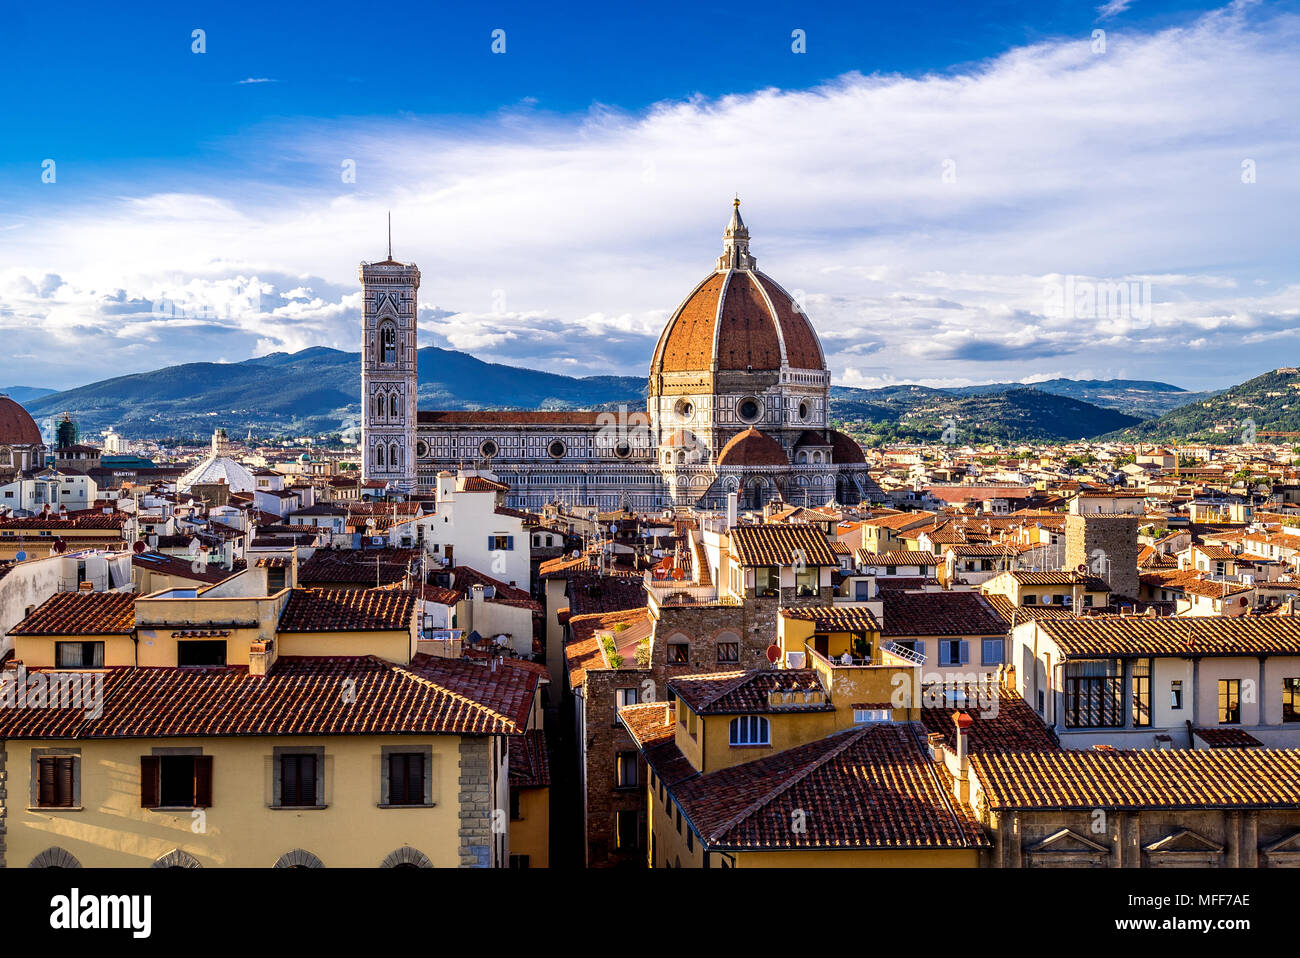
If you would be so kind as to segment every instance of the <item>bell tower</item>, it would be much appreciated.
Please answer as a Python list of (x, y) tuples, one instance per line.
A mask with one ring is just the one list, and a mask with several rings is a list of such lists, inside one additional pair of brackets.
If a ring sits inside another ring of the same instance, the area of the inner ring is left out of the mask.
[(421, 275), (416, 265), (399, 263), (392, 258), (390, 216), (389, 253), (386, 261), (360, 264), (359, 275), (364, 291), (362, 358), (362, 426), (361, 447), (363, 480), (385, 480), (407, 491), (414, 491), (416, 482), (417, 356), (417, 295)]

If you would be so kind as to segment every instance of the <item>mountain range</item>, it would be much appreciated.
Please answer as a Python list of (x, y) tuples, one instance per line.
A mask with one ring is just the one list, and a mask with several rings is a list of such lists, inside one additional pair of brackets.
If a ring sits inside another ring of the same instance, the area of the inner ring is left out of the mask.
[[(1295, 413), (1278, 418), (1270, 410), (1279, 388), (1267, 375), (1222, 393), (1194, 393), (1164, 382), (1054, 379), (1033, 384), (997, 383), (943, 389), (907, 384), (868, 389), (845, 386), (831, 387), (831, 418), (866, 442), (941, 438), (949, 426), (961, 442), (1059, 440), (1102, 436), (1165, 438), (1180, 428), (1201, 428), (1236, 402), (1254, 401), (1260, 430), (1291, 422)], [(332, 433), (357, 423), (359, 414), (359, 353), (314, 346), (296, 353), (276, 353), (236, 363), (191, 363), (110, 379), (59, 392), (39, 387), (9, 387), (5, 392), (23, 404), (44, 427), (67, 411), (89, 437), (111, 426), (128, 438), (206, 438), (218, 424), (237, 437), (249, 431), (260, 437)], [(601, 376), (577, 377), (486, 362), (462, 352), (426, 346), (418, 351), (418, 400), (421, 408), (609, 409), (622, 404), (643, 408), (646, 397), (645, 377)]]

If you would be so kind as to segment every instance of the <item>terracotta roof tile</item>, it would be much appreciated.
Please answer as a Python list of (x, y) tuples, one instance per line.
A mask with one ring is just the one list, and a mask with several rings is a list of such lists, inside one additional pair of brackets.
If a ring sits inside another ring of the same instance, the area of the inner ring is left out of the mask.
[(783, 524), (772, 523), (761, 525), (737, 525), (730, 530), (731, 550), (742, 566), (793, 566), (801, 563), (808, 566), (825, 566), (838, 567), (838, 561), (828, 545), (824, 534), (814, 526), (803, 524)]
[(415, 593), (408, 589), (293, 589), (281, 615), (278, 632), (396, 631), (410, 630), (415, 612)]
[[(989, 844), (978, 822), (951, 798), (931, 759), (923, 754), (910, 727), (899, 725), (875, 725), (842, 732), (759, 760), (688, 779), (670, 787), (696, 832), (712, 847), (759, 850), (915, 848), (978, 848)], [(791, 812), (796, 809), (804, 810), (806, 829), (797, 833), (790, 828)]]
[(30, 614), (9, 630), (9, 635), (51, 635), (130, 634), (134, 632), (136, 595), (130, 593), (110, 592), (62, 592), (54, 595), (39, 606)]
[[(251, 676), (245, 668), (112, 668), (104, 670), (104, 708), (100, 718), (89, 718), (86, 708), (0, 709), (0, 738), (43, 739), (147, 738), (248, 735), (423, 734), (513, 734), (522, 732), (532, 701), (536, 677), (514, 670), (491, 673), (484, 667), (455, 661), (420, 670), (397, 666), (372, 656), (351, 657), (280, 657), (266, 676)], [(486, 675), (470, 682), (460, 672), (473, 668)]]
[(1300, 808), (1300, 750), (1214, 748), (1210, 749), (1090, 750), (1068, 749), (1015, 754), (990, 752), (972, 755), (971, 762), (990, 808), (1093, 809), (1185, 808), (1191, 806), (1214, 808)]
[(1067, 658), (1151, 656), (1219, 656), (1300, 655), (1300, 617), (1286, 616), (1257, 618), (1204, 616), (1198, 617), (1155, 617), (1107, 615), (1040, 620), (1038, 624)]

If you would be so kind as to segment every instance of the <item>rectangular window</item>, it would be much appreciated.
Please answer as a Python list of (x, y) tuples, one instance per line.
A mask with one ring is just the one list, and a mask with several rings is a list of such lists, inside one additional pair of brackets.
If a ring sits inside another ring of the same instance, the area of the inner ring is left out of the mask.
[(939, 640), (939, 665), (944, 666), (954, 666), (968, 663), (968, 643), (964, 640), (946, 640)]
[(621, 810), (616, 813), (616, 846), (618, 850), (623, 851), (637, 849), (640, 831), (638, 822), (639, 814), (636, 810)]
[(616, 765), (616, 788), (635, 788), (638, 784), (637, 751), (622, 751), (617, 754)]
[(816, 566), (800, 571), (796, 569), (796, 595), (804, 597), (814, 596), (818, 594), (819, 570)]
[(513, 551), (513, 535), (495, 534), (489, 537), (489, 551)]
[(104, 667), (104, 642), (56, 642), (56, 667), (61, 669), (100, 668)]
[(853, 713), (854, 721), (855, 725), (861, 725), (888, 722), (891, 720), (891, 711), (887, 709), (860, 709), (854, 708)]
[(273, 595), (283, 590), (286, 586), (286, 570), (281, 567), (273, 567), (267, 569), (268, 583), (268, 592)]
[(388, 754), (388, 786), (387, 805), (418, 805), (425, 804), (425, 755), (421, 753), (392, 752)]
[(870, 598), (870, 582), (866, 580), (859, 580), (855, 582), (855, 590), (854, 597), (855, 601), (868, 601)]
[(689, 645), (686, 643), (670, 643), (667, 648), (667, 659), (669, 664), (689, 664)]
[(1300, 678), (1283, 678), (1282, 722), (1300, 722)]
[(1171, 710), (1181, 710), (1183, 707), (1183, 682), (1180, 680), (1171, 681), (1170, 690), (1171, 694), (1170, 699), (1170, 704)]
[(210, 807), (212, 803), (212, 780), (213, 756), (197, 755), (178, 755), (165, 753), (141, 757), (141, 806), (149, 808), (195, 808)]
[(616, 711), (615, 720), (617, 723), (617, 711), (625, 707), (638, 704), (639, 693), (638, 689), (634, 687), (628, 688), (619, 688), (615, 690), (616, 696)]
[(1131, 722), (1136, 727), (1146, 727), (1152, 725), (1151, 706), (1151, 659), (1135, 659), (1131, 667)]
[(57, 756), (55, 757), (42, 757), (37, 760), (38, 784), (36, 804), (40, 807), (72, 807), (76, 805), (75, 786), (76, 760), (75, 756)]
[(755, 582), (755, 591), (758, 596), (773, 596), (778, 594), (779, 588), (779, 569), (774, 566), (761, 566), (754, 569)]
[(288, 754), (280, 756), (280, 778), (281, 786), (278, 804), (284, 806), (315, 806), (319, 805), (318, 794), (318, 760), (316, 754)]
[(1122, 727), (1124, 723), (1122, 666), (1119, 659), (1075, 660), (1066, 664), (1064, 686), (1065, 726), (1071, 728)]
[(1093, 607), (1094, 597), (1091, 595), (1085, 595), (1083, 599), (1084, 605), (1086, 607)]
[(1023, 598), (1023, 604), (1027, 606), (1037, 605), (1037, 596), (1033, 594), (1026, 594)]
[(739, 642), (720, 642), (717, 646), (717, 662), (720, 664), (734, 664), (739, 662)]
[(177, 642), (177, 658), (178, 666), (185, 667), (203, 667), (222, 666), (226, 665), (226, 640), (190, 640)]
[(1004, 640), (1000, 638), (984, 638), (982, 642), (982, 656), (981, 663), (985, 666), (993, 666), (1002, 664), (1004, 651)]
[(1218, 684), (1218, 724), (1240, 724), (1241, 720), (1240, 697), (1240, 679), (1219, 679)]

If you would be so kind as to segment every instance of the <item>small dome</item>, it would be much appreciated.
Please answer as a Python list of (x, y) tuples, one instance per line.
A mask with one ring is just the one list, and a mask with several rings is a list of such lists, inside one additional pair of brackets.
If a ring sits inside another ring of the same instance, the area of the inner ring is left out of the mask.
[(29, 413), (18, 403), (7, 396), (0, 396), (0, 445), (43, 445), (43, 439), (39, 428)]
[(860, 444), (847, 435), (839, 431), (831, 430), (830, 435), (833, 441), (832, 455), (834, 463), (841, 464), (866, 464), (866, 459)]
[(829, 447), (834, 445), (833, 440), (829, 440), (820, 432), (813, 430), (805, 430), (799, 437), (795, 444), (795, 448), (808, 447)]
[(720, 453), (717, 462), (718, 467), (731, 466), (789, 466), (789, 460), (783, 448), (776, 440), (754, 428), (749, 428), (735, 436), (725, 444)]

